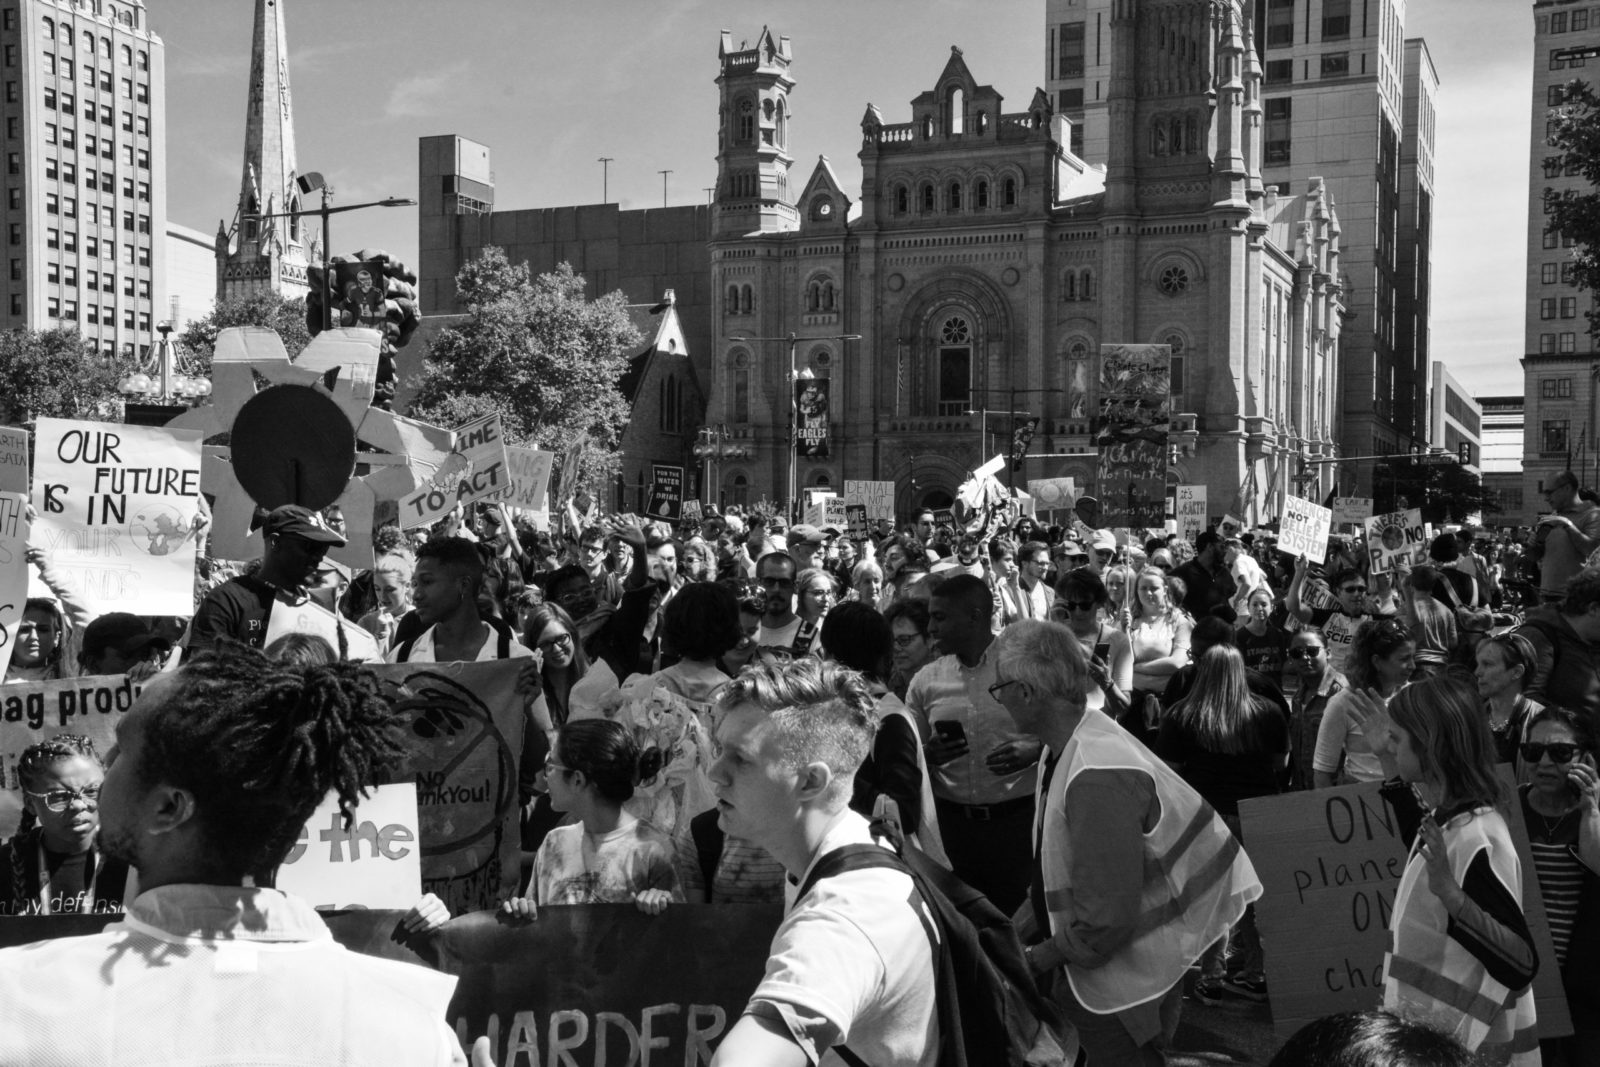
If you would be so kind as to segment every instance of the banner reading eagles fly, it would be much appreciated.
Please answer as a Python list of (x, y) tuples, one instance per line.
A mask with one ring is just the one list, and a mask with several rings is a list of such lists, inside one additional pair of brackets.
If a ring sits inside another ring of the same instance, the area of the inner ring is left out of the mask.
[(817, 459), (829, 457), (830, 380), (825, 378), (803, 378), (795, 381), (796, 454), (800, 457)]
[(1094, 436), (1098, 454), (1097, 473), (1102, 525), (1109, 527), (1150, 528), (1164, 525), (1168, 433), (1170, 426), (1170, 345), (1102, 345), (1099, 410)]

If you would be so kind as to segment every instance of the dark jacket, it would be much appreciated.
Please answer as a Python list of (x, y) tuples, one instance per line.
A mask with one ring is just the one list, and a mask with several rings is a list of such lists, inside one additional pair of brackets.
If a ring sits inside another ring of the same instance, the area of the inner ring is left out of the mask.
[(1517, 632), (1528, 638), (1535, 648), (1537, 661), (1533, 676), (1524, 693), (1530, 699), (1545, 705), (1556, 705), (1584, 714), (1595, 727), (1600, 728), (1600, 646), (1587, 641), (1577, 634), (1557, 606), (1548, 605), (1531, 610)]
[(1181, 606), (1197, 621), (1209, 614), (1212, 608), (1229, 603), (1236, 591), (1236, 582), (1225, 567), (1215, 572), (1209, 571), (1197, 558), (1190, 560), (1173, 571), (1173, 576), (1182, 579), (1187, 589)]

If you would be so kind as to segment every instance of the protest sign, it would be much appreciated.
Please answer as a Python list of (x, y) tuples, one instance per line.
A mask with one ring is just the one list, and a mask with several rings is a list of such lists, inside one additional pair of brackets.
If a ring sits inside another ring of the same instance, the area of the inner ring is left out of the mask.
[(833, 527), (842, 531), (846, 526), (848, 521), (846, 511), (846, 506), (842, 498), (836, 495), (831, 495), (824, 500), (824, 518), (823, 527)]
[(330, 793), (312, 814), (277, 875), (275, 887), (304, 898), (315, 907), (410, 909), (421, 897), (421, 841), (415, 785), (409, 782), (378, 786), (358, 802), (347, 829), (336, 793)]
[(121, 610), (143, 615), (191, 615), (194, 610), (194, 582), (198, 541), (192, 524), (200, 505), (201, 432), (44, 418), (38, 420), (33, 503), (37, 515), (35, 541), (74, 594), (96, 615)]
[[(491, 913), (458, 915), (432, 936), (407, 935), (399, 929), (400, 910), (357, 910), (323, 914), (335, 940), (351, 951), (435, 968), (460, 977), (446, 1017), (466, 1049), (480, 1036), (487, 1036), (495, 1063), (632, 1067), (709, 1064), (717, 1044), (741, 1015), (764, 970), (768, 947), (782, 915), (779, 906), (676, 904), (659, 916), (646, 916), (630, 905), (574, 905), (542, 909), (536, 922), (509, 926)], [(0, 948), (57, 937), (93, 934), (121, 918), (114, 914), (9, 918), (0, 925)]]
[[(1407, 851), (1395, 813), (1379, 794), (1380, 784), (1376, 782), (1240, 801), (1243, 842), (1266, 892), (1254, 906), (1262, 937), (1274, 1027), (1281, 1040), (1311, 1021), (1331, 1013), (1377, 1008), (1383, 1000), (1383, 970), (1396, 894), (1407, 863)], [(1540, 959), (1554, 958), (1518, 804), (1516, 810), (1508, 820), (1522, 860), (1525, 883), (1523, 905)], [(1557, 970), (1543, 967), (1535, 985), (1542, 1036), (1571, 1032)], [(1552, 994), (1561, 1006), (1550, 1005), (1547, 1019), (1547, 1000)]]
[(1207, 487), (1203, 485), (1178, 485), (1176, 488), (1175, 511), (1176, 532), (1185, 539), (1193, 542), (1207, 527)]
[(835, 499), (835, 494), (818, 491), (808, 491), (808, 498), (803, 514), (803, 522), (819, 529), (827, 524), (831, 501)]
[(1075, 479), (1071, 477), (1059, 477), (1057, 478), (1028, 480), (1026, 484), (1028, 493), (1033, 497), (1037, 508), (1047, 510), (1071, 507), (1076, 499)]
[(508, 463), (506, 447), (499, 412), (475, 420), (454, 431), (452, 451), (438, 471), (427, 483), (401, 500), (399, 508), (402, 526), (408, 529), (437, 522), (451, 511), (458, 502), (465, 505), (481, 499), (488, 500), (503, 494), (508, 485)]
[(1290, 556), (1302, 556), (1315, 563), (1324, 563), (1332, 515), (1331, 510), (1297, 496), (1286, 496), (1277, 548)]
[(555, 457), (554, 453), (522, 446), (507, 446), (508, 485), (503, 499), (507, 504), (537, 512), (548, 511), (547, 492)]
[(0, 686), (0, 839), (8, 838), (16, 832), (24, 800), (16, 768), (22, 752), (32, 744), (64, 733), (87, 735), (103, 755), (113, 743), (116, 723), (132, 705), (143, 686), (120, 675), (83, 677), (34, 682), (18, 682)]
[(1100, 412), (1095, 422), (1094, 443), (1097, 450), (1096, 478), (1101, 491), (1100, 520), (1103, 525), (1135, 528), (1158, 527), (1163, 523), (1167, 473), (1167, 436), (1170, 425), (1170, 345), (1101, 345), (1100, 350)]
[(861, 504), (845, 504), (846, 518), (846, 532), (849, 539), (854, 540), (864, 540), (869, 536), (866, 505)]
[(686, 499), (682, 505), (682, 518), (684, 522), (700, 523), (703, 518), (703, 512), (701, 502), (696, 499)]
[(26, 429), (7, 427), (0, 427), (0, 492), (20, 493), (26, 496), (29, 491), (28, 436)]
[(676, 522), (680, 517), (683, 498), (684, 467), (676, 465), (651, 463), (652, 483), (649, 501), (645, 510), (646, 517)]
[(24, 611), (29, 581), (29, 566), (26, 559), (26, 549), (29, 527), (26, 515), (26, 496), (21, 493), (0, 490), (0, 677), (4, 676), (12, 655), (19, 625)]
[(1340, 524), (1361, 524), (1373, 515), (1373, 502), (1372, 498), (1347, 497), (1334, 497), (1332, 511), (1334, 522)]
[(375, 666), (384, 693), (405, 716), (410, 752), (398, 777), (415, 777), (421, 834), (423, 890), (437, 895), (454, 914), (494, 907), (519, 889), (520, 853), (518, 770), (525, 722), (524, 703), (516, 688), (520, 661), (504, 660), (480, 663), (398, 664)]
[(979, 481), (996, 474), (1005, 466), (1006, 460), (1004, 454), (997, 454), (973, 471), (973, 477)]
[(895, 514), (895, 483), (891, 480), (846, 480), (844, 484), (844, 500), (846, 504), (862, 504), (865, 508), (865, 518), (869, 521), (884, 519), (893, 521)]
[(1392, 573), (1427, 561), (1428, 543), (1420, 508), (1367, 518), (1364, 523), (1371, 574)]
[(278, 599), (273, 602), (262, 647), (269, 646), (279, 638), (291, 633), (307, 634), (323, 638), (340, 658), (356, 662), (380, 662), (383, 657), (374, 636), (338, 614), (310, 600), (297, 604), (289, 604)]

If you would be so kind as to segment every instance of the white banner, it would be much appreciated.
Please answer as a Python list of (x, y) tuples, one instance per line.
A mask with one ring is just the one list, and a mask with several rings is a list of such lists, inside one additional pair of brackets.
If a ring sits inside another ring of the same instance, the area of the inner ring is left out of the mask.
[(409, 910), (421, 897), (421, 839), (415, 785), (410, 782), (380, 786), (359, 801), (348, 830), (344, 825), (336, 793), (326, 797), (309, 819), (276, 876), (276, 887), (293, 893), (317, 907)]
[(38, 422), (33, 502), (37, 518), (36, 544), (93, 614), (121, 611), (142, 615), (193, 615), (197, 538), (192, 525), (199, 508), (202, 431), (40, 418)]
[(1331, 529), (1332, 511), (1315, 503), (1295, 496), (1286, 496), (1277, 547), (1283, 552), (1292, 556), (1302, 556), (1318, 564), (1325, 562), (1328, 535)]
[(891, 480), (846, 480), (844, 484), (844, 503), (849, 504), (859, 504), (865, 507), (866, 518), (870, 521), (885, 519), (892, 522), (895, 517), (895, 483)]
[(400, 501), (399, 510), (401, 525), (408, 529), (431, 524), (441, 519), (451, 511), (458, 501), (465, 505), (481, 499), (488, 500), (503, 495), (508, 485), (508, 462), (500, 415), (496, 413), (473, 421), (455, 430), (452, 435), (452, 453), (429, 482)]
[(1342, 524), (1346, 523), (1360, 525), (1373, 515), (1373, 502), (1372, 498), (1347, 497), (1334, 497), (1332, 511), (1334, 522)]
[(1208, 500), (1207, 487), (1203, 485), (1178, 485), (1176, 489), (1175, 510), (1176, 533), (1193, 543), (1208, 526)]
[(1026, 484), (1028, 493), (1033, 497), (1037, 508), (1048, 510), (1070, 508), (1075, 502), (1077, 494), (1074, 477), (1058, 477), (1057, 478), (1028, 480)]
[(29, 580), (29, 569), (26, 559), (26, 545), (29, 528), (26, 515), (26, 496), (16, 492), (0, 492), (0, 677), (4, 676), (13, 652), (19, 624), (23, 615)]

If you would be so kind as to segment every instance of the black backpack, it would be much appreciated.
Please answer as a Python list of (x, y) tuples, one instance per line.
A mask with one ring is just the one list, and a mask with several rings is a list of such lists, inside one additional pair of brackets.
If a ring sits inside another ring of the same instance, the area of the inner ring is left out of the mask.
[[(924, 905), (923, 921), (934, 949), (940, 1041), (937, 1062), (942, 1067), (1047, 1067), (1064, 1067), (1068, 1062), (1058, 1036), (1068, 1029), (1057, 1007), (1041, 994), (1010, 922), (988, 899), (909, 843), (902, 843), (900, 856), (877, 845), (847, 845), (820, 858), (796, 895), (798, 901), (821, 879), (865, 868), (885, 867), (907, 873)], [(851, 1067), (867, 1067), (861, 1059), (842, 1045), (834, 1049)]]

